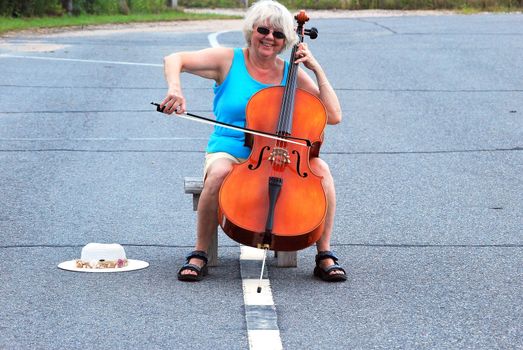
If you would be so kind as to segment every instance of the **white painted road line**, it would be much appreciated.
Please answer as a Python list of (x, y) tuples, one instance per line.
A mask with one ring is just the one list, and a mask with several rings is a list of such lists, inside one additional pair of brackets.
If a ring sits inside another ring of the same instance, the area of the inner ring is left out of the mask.
[(283, 348), (281, 342), (280, 335), (278, 330), (248, 330), (249, 342), (249, 346), (250, 350), (282, 350)]
[(240, 265), (245, 309), (245, 313), (249, 342), (249, 350), (256, 350), (260, 349), (267, 350), (279, 350), (283, 349), (277, 322), (277, 316), (269, 280), (266, 273), (261, 282), (262, 289), (260, 294), (257, 291), (259, 280), (258, 275), (260, 271), (263, 258), (263, 250), (241, 245)]
[(203, 138), (189, 137), (127, 137), (123, 138), (117, 137), (100, 137), (96, 138), (0, 138), (0, 141), (21, 141), (25, 142), (42, 141), (58, 142), (67, 141), (75, 142), (78, 141), (169, 141), (204, 140), (208, 140), (208, 138), (202, 137)]
[(104, 64), (125, 65), (143, 66), (156, 67), (163, 67), (163, 64), (142, 63), (136, 62), (115, 61), (99, 60), (76, 59), (68, 58), (53, 57), (22, 55), (0, 54), (0, 58), (14, 58), (42, 60), (59, 61), (73, 62), (92, 63)]
[(225, 30), (227, 31), (222, 31), (213, 33), (208, 35), (208, 40), (209, 42), (211, 47), (221, 47), (217, 39), (218, 36), (224, 33), (230, 32), (232, 30)]

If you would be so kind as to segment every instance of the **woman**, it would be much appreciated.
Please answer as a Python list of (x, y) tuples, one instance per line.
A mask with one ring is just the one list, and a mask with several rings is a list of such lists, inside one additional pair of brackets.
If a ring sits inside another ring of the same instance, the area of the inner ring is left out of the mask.
[[(165, 77), (168, 84), (168, 94), (159, 107), (165, 107), (164, 112), (168, 114), (176, 113), (180, 114), (186, 112), (186, 101), (181, 88), (180, 77), (181, 72), (187, 72), (215, 81), (214, 114), (218, 120), (237, 125), (245, 126), (245, 108), (248, 101), (253, 94), (261, 89), (274, 85), (284, 85), (289, 63), (278, 57), (279, 53), (297, 43), (293, 17), (285, 7), (275, 1), (262, 0), (253, 4), (246, 14), (244, 25), (244, 34), (247, 44), (247, 48), (212, 48), (191, 52), (180, 52), (165, 57), (164, 62)], [(218, 195), (221, 184), (234, 165), (249, 157), (250, 149), (244, 146), (244, 134), (217, 127), (209, 140), (204, 168), (205, 178), (204, 187), (200, 197), (198, 209), (197, 238), (194, 251), (187, 256), (187, 260), (178, 273), (178, 279), (185, 281), (199, 281), (207, 272), (207, 250), (212, 236), (217, 226)], [(346, 273), (337, 263), (337, 259), (330, 250), (330, 242), (335, 210), (335, 192), (334, 183), (327, 164), (319, 158), (312, 158), (310, 162), (311, 169), (322, 178), (328, 205), (324, 232), (317, 243), (316, 265), (314, 275), (326, 281), (346, 281)], [(316, 82), (301, 68), (298, 74), (298, 87), (318, 96), (326, 107), (328, 124), (338, 124), (341, 120), (341, 109), (338, 99), (323, 70), (311, 53), (305, 43), (301, 43), (296, 53), (296, 63), (301, 63), (315, 74)]]

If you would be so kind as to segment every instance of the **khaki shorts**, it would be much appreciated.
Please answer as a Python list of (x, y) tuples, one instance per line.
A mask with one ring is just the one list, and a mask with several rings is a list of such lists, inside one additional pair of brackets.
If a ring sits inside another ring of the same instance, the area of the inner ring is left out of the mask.
[(238, 158), (228, 153), (224, 152), (215, 152), (213, 153), (206, 153), (205, 158), (203, 177), (205, 179), (207, 172), (210, 167), (216, 160), (223, 159), (228, 159), (232, 161), (233, 163), (237, 164), (242, 162), (246, 160), (243, 158)]

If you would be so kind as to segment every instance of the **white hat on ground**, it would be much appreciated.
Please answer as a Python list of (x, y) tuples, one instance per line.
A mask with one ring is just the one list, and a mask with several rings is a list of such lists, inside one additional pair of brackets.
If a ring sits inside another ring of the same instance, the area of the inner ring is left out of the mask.
[(124, 248), (119, 244), (88, 243), (87, 245), (82, 248), (81, 257), (82, 258), (63, 262), (58, 265), (59, 268), (65, 270), (79, 272), (123, 272), (136, 270), (145, 268), (149, 266), (149, 263), (139, 260), (127, 259)]

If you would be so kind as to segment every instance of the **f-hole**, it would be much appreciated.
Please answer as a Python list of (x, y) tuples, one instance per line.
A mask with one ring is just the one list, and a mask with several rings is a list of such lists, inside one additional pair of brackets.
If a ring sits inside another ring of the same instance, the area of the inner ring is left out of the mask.
[(261, 150), (259, 154), (259, 157), (256, 165), (254, 166), (251, 164), (248, 165), (248, 168), (251, 170), (255, 170), (260, 167), (261, 163), (263, 159), (263, 154), (265, 150), (270, 150), (270, 147), (268, 146), (264, 146)]
[(305, 172), (302, 174), (300, 170), (301, 158), (300, 154), (298, 151), (294, 150), (293, 149), (292, 154), (296, 154), (297, 156), (296, 168), (297, 172), (300, 177), (304, 178), (308, 176), (307, 172)]

